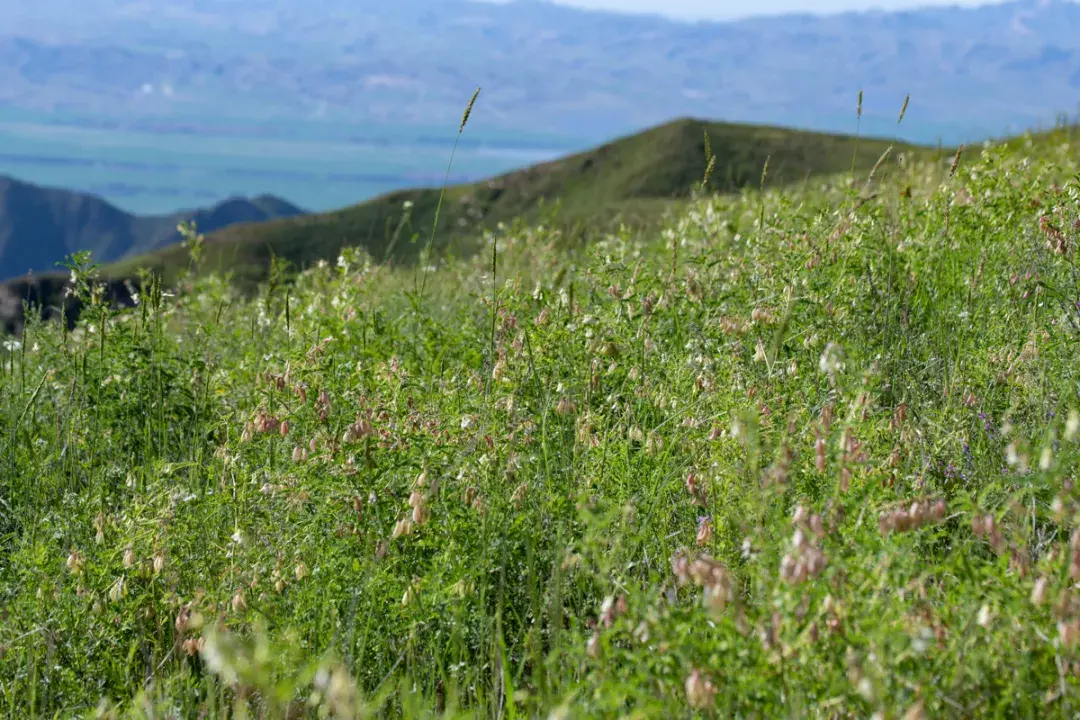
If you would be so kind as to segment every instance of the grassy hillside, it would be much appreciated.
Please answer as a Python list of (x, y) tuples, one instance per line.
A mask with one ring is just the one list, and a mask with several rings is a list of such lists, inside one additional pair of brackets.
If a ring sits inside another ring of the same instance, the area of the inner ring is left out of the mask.
[[(853, 168), (864, 176), (890, 144), (882, 140), (683, 119), (584, 152), (477, 183), (450, 187), (439, 217), (438, 247), (468, 252), (480, 229), (519, 219), (534, 222), (547, 217), (564, 228), (614, 229), (621, 223), (639, 227), (650, 225), (701, 184), (706, 171), (705, 135), (717, 160), (708, 189), (714, 192), (732, 192), (759, 185), (768, 158), (768, 185), (787, 185)], [(337, 255), (342, 246), (359, 246), (381, 260), (393, 242), (393, 257), (408, 262), (428, 243), (440, 192), (438, 187), (395, 192), (340, 211), (264, 223), (235, 226), (209, 236), (204, 267), (209, 271), (232, 271), (240, 283), (264, 279), (272, 254), (302, 269)], [(147, 257), (138, 257), (106, 270), (113, 277), (129, 275), (138, 266), (152, 267), (170, 277), (176, 269), (188, 266), (185, 251), (177, 246)], [(901, 144), (896, 152), (915, 149)]]
[(523, 228), (435, 270), (382, 265), (359, 249), (247, 298), (215, 275), (173, 298), (148, 287), (136, 308), (118, 312), (90, 303), (75, 330), (35, 322), (0, 351), (0, 705), (11, 717), (372, 717), (789, 717), (860, 718), (1074, 717), (1080, 709), (1080, 490), (1080, 340), (1076, 153), (1062, 135), (971, 154), (956, 170), (915, 162), (890, 172), (861, 203), (843, 179), (691, 201), (657, 230), (565, 248), (552, 228)]
[(146, 253), (180, 241), (177, 223), (192, 220), (210, 232), (236, 223), (259, 221), (302, 214), (301, 210), (276, 197), (232, 198), (207, 209), (180, 212), (162, 216), (134, 216), (93, 195), (28, 183), (0, 176), (0, 280), (29, 273), (56, 273), (58, 264), (77, 251), (90, 251), (97, 262), (112, 262), (129, 255)]

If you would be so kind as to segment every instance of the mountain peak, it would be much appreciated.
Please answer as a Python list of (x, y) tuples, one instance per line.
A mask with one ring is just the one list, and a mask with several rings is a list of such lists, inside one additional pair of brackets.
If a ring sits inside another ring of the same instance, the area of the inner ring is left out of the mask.
[(181, 221), (194, 219), (200, 232), (211, 233), (241, 222), (256, 222), (304, 214), (302, 210), (279, 198), (269, 195), (248, 199), (239, 197), (227, 199), (210, 208), (185, 211), (163, 216), (134, 216), (91, 194), (38, 185), (0, 174), (0, 280), (33, 272), (38, 273), (55, 271), (58, 263), (76, 251), (89, 250), (94, 261), (101, 263), (114, 262), (129, 255), (149, 252), (181, 240), (175, 226)]

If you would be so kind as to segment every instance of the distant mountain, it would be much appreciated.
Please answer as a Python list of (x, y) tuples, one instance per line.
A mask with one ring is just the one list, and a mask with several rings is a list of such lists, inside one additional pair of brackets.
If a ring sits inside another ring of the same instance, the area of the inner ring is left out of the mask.
[[(596, 140), (657, 124), (678, 116), (701, 116), (820, 129), (854, 129), (856, 92), (866, 90), (863, 129), (931, 143), (941, 134), (946, 144), (1024, 130), (1080, 105), (1080, 6), (1066, 0), (1018, 0), (979, 7), (939, 7), (905, 11), (764, 17), (725, 23), (683, 23), (654, 17), (584, 11), (534, 0), (498, 3), (451, 0), (323, 0), (316, 11), (300, 0), (37, 0), (31, 3), (8, 2), (0, 28), (0, 109), (52, 111), (66, 117), (119, 118), (128, 123), (163, 117), (188, 128), (223, 118), (289, 122), (364, 120), (456, 129), (463, 103), (477, 84), (485, 90), (473, 122), (493, 128), (567, 133)], [(908, 91), (913, 99), (905, 124), (895, 128), (896, 111)]]
[(180, 241), (177, 224), (187, 220), (194, 221), (200, 231), (211, 232), (239, 223), (254, 222), (300, 215), (303, 211), (278, 198), (267, 196), (229, 199), (210, 208), (176, 213), (164, 216), (133, 216), (93, 195), (40, 186), (0, 176), (0, 280), (30, 273), (55, 272), (59, 261), (77, 251), (89, 249), (95, 262), (114, 262), (130, 255), (149, 252)]
[[(706, 174), (705, 135), (716, 158), (708, 189), (713, 192), (730, 192), (759, 185), (768, 158), (767, 185), (801, 183), (812, 177), (855, 170), (864, 174), (891, 144), (886, 141), (768, 127), (718, 123), (684, 118), (566, 157), (478, 182), (448, 187), (440, 214), (437, 238), (439, 247), (450, 245), (463, 252), (471, 251), (482, 228), (493, 228), (501, 221), (548, 219), (569, 230), (614, 228), (621, 223), (640, 227), (654, 222), (664, 211), (690, 196)], [(232, 226), (208, 236), (204, 257), (204, 271), (231, 271), (235, 282), (245, 286), (264, 279), (272, 255), (302, 268), (336, 257), (343, 245), (360, 245), (376, 258), (410, 262), (430, 236), (440, 193), (437, 187), (393, 192), (339, 211)], [(152, 268), (171, 280), (187, 265), (182, 249), (167, 246), (152, 254), (131, 257), (105, 269), (112, 278), (133, 277), (137, 268)], [(896, 142), (895, 153), (932, 151)]]

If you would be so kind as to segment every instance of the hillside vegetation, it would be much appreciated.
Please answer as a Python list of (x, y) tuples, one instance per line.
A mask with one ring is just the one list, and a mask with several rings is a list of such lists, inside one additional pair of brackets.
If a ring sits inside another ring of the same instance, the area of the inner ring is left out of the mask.
[[(248, 297), (216, 275), (197, 277), (174, 298), (148, 285), (134, 308), (119, 313), (89, 299), (76, 329), (34, 321), (0, 349), (0, 705), (13, 717), (364, 717), (1073, 717), (1080, 708), (1080, 496), (1074, 482), (1080, 455), (1080, 282), (1075, 269), (1080, 201), (1075, 152), (1063, 134), (982, 150), (958, 165), (890, 158), (869, 182), (847, 178), (692, 200), (651, 233), (597, 233), (588, 244), (568, 246), (559, 227), (538, 224), (484, 236), (480, 254), (427, 266), (388, 266), (357, 247)], [(77, 293), (88, 299), (92, 275), (77, 274)]]
[[(669, 210), (682, 204), (706, 175), (706, 134), (717, 161), (707, 189), (717, 193), (759, 186), (768, 160), (767, 185), (786, 185), (854, 169), (865, 175), (891, 143), (887, 141), (765, 127), (681, 119), (571, 156), (479, 182), (449, 187), (440, 211), (436, 251), (475, 252), (481, 231), (523, 220), (528, 223), (548, 221), (559, 225), (573, 237), (596, 230), (613, 230), (623, 223), (635, 228), (650, 227)], [(301, 269), (337, 256), (342, 247), (359, 246), (376, 258), (410, 262), (426, 247), (434, 222), (440, 194), (439, 187), (394, 192), (340, 211), (231, 227), (208, 236), (203, 268), (212, 272), (230, 272), (240, 285), (266, 279), (272, 256)], [(146, 267), (162, 273), (170, 280), (187, 267), (185, 248), (172, 247), (146, 257), (135, 257), (105, 271), (111, 277), (133, 276), (135, 268)], [(917, 149), (898, 143), (896, 153)]]

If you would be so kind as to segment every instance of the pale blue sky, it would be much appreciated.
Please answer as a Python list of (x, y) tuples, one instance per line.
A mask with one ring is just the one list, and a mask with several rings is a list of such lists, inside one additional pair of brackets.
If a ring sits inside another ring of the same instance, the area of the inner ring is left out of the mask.
[(934, 5), (955, 5), (972, 6), (988, 4), (987, 0), (554, 0), (559, 3), (578, 7), (621, 11), (658, 13), (686, 19), (713, 19), (722, 20), (755, 15), (801, 12), (823, 13), (874, 9), (893, 10)]

